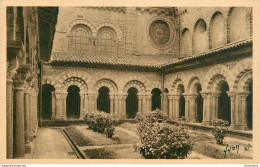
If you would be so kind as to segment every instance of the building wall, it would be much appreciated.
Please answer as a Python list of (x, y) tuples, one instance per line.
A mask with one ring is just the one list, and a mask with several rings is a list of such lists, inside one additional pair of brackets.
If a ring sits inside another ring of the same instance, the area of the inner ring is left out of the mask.
[[(72, 27), (78, 24), (84, 24), (90, 29), (92, 33), (92, 37), (96, 37), (97, 33), (99, 29), (105, 26), (110, 27), (116, 31), (119, 50), (119, 56), (125, 55), (140, 54), (141, 56), (150, 55), (155, 55), (159, 54), (162, 56), (165, 54), (176, 56), (178, 55), (178, 36), (176, 31), (177, 25), (176, 19), (171, 16), (173, 15), (162, 14), (157, 11), (151, 12), (147, 10), (143, 10), (135, 7), (118, 8), (114, 8), (80, 7), (60, 7), (59, 12), (58, 21), (55, 34), (53, 46), (53, 52), (68, 52), (68, 44), (69, 42), (67, 36), (69, 36)], [(157, 48), (151, 45), (147, 30), (151, 21), (162, 16), (166, 20), (172, 25), (172, 34), (174, 37), (173, 43), (172, 41), (167, 48)]]
[[(221, 7), (198, 8), (196, 7), (184, 8), (180, 7), (182, 8), (178, 8), (180, 16), (180, 23), (181, 45), (181, 57), (185, 57), (190, 56), (216, 48), (224, 46), (229, 43), (238, 41), (252, 37), (252, 8), (240, 7), (235, 8)], [(192, 54), (185, 54), (187, 45), (183, 42), (182, 36), (185, 31), (183, 30), (189, 30), (190, 34), (190, 38), (192, 42), (190, 48), (192, 48)], [(206, 25), (205, 30), (205, 34), (196, 39), (196, 35), (198, 31), (196, 33), (196, 27), (197, 23), (202, 20)], [(198, 45), (198, 48), (195, 47)], [(206, 46), (206, 48), (202, 48)]]

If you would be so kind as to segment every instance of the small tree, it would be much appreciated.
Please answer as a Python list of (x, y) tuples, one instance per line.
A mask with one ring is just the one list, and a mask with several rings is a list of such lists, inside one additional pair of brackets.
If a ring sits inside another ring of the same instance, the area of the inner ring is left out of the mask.
[(217, 120), (213, 122), (214, 129), (212, 130), (212, 134), (213, 134), (217, 144), (223, 144), (223, 141), (226, 136), (227, 136), (227, 132), (229, 123), (230, 122), (220, 119)]

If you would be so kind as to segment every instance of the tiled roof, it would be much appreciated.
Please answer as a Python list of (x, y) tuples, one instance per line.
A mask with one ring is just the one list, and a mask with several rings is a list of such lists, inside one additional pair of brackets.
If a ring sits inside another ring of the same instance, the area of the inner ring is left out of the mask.
[(51, 62), (64, 62), (70, 63), (68, 62), (83, 63), (92, 63), (101, 64), (118, 65), (148, 67), (155, 68), (159, 68), (164, 65), (168, 64), (169, 61), (174, 61), (178, 60), (171, 55), (163, 55), (165, 56), (157, 55), (139, 55), (123, 56), (119, 56), (99, 55), (95, 55), (83, 53), (79, 53), (59, 52), (53, 52), (51, 56)]
[(206, 52), (198, 54), (185, 58), (181, 59), (177, 59), (175, 58), (171, 55), (140, 55), (122, 56), (118, 56), (96, 55), (79, 53), (61, 52), (54, 52), (52, 53), (50, 63), (54, 62), (75, 63), (87, 63), (102, 64), (113, 65), (132, 66), (143, 67), (156, 68), (160, 68), (165, 67), (169, 65), (180, 64), (190, 60), (216, 53), (227, 50), (235, 48), (252, 43), (252, 38), (245, 40), (237, 42), (231, 43), (223, 47), (215, 48), (217, 49), (212, 49)]

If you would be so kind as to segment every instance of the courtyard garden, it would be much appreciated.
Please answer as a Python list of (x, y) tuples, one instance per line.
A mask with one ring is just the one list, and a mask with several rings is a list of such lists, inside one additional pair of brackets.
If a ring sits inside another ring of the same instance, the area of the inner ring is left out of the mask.
[[(162, 159), (160, 158), (170, 159), (248, 159), (252, 158), (252, 141), (243, 139), (234, 138), (225, 134), (225, 129), (220, 126), (216, 127), (215, 131), (209, 132), (188, 129), (180, 123), (181, 124), (174, 124), (168, 123), (166, 118), (161, 111), (155, 111), (141, 115), (137, 115), (135, 124), (134, 122), (121, 121), (113, 118), (108, 114), (102, 112), (94, 111), (86, 114), (84, 118), (86, 124), (76, 125), (72, 125), (65, 128), (66, 132), (86, 158), (91, 159)], [(217, 139), (223, 138), (223, 143), (217, 141)]]

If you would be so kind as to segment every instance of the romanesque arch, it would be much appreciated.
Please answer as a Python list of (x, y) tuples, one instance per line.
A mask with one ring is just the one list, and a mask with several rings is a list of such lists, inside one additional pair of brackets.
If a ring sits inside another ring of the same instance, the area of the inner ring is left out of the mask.
[(192, 55), (192, 40), (190, 30), (188, 28), (184, 28), (182, 32), (181, 41), (181, 45), (180, 43), (181, 49), (181, 53), (182, 57), (187, 57)]
[(193, 52), (194, 54), (201, 53), (207, 50), (208, 48), (208, 28), (206, 22), (202, 19), (198, 19), (194, 27), (193, 36)]
[(73, 27), (77, 25), (84, 25), (90, 29), (92, 35), (91, 35), (92, 37), (95, 33), (96, 35), (97, 30), (96, 29), (92, 23), (86, 20), (82, 19), (76, 19), (78, 20), (74, 20), (68, 25), (66, 33), (67, 33), (67, 36), (69, 36)]
[(128, 82), (127, 82), (124, 87), (123, 92), (125, 94), (127, 94), (128, 89), (132, 87), (136, 88), (138, 92), (138, 94), (144, 94), (146, 92), (146, 88), (145, 85), (141, 82), (137, 80), (132, 80)]
[(56, 105), (53, 102), (53, 98), (55, 98), (54, 95), (55, 89), (53, 85), (49, 84), (43, 84), (42, 87), (42, 109), (41, 118), (44, 120), (49, 120), (53, 118), (55, 118), (55, 111), (53, 111), (54, 107), (53, 105)]
[(222, 13), (218, 11), (214, 13), (211, 19), (209, 31), (209, 40), (210, 48), (215, 48), (223, 46), (226, 44), (226, 29), (224, 17)]
[(110, 22), (103, 22), (101, 23), (96, 26), (96, 30), (98, 30), (92, 34), (95, 36), (97, 36), (97, 32), (101, 30), (102, 28), (107, 27), (108, 27), (112, 29), (116, 32), (116, 38), (119, 40), (123, 37), (121, 29), (116, 25)]
[(184, 85), (184, 83), (181, 78), (177, 77), (174, 81), (171, 86), (171, 92), (176, 93), (178, 93), (177, 89), (178, 91), (178, 86), (180, 85)]
[(68, 86), (74, 85), (78, 86), (82, 93), (83, 93), (87, 92), (88, 88), (87, 87), (87, 83), (86, 85), (85, 81), (80, 78), (76, 77), (69, 77), (71, 78), (67, 78), (64, 82), (63, 80), (63, 85), (62, 83), (64, 90), (66, 90), (70, 87)]
[(117, 94), (118, 93), (118, 89), (116, 83), (113, 81), (107, 78), (103, 78), (105, 79), (102, 79), (96, 82), (94, 86), (94, 92), (97, 93), (98, 93), (98, 90), (102, 87), (106, 87), (110, 90), (110, 94), (113, 95)]

